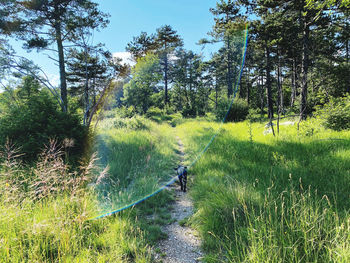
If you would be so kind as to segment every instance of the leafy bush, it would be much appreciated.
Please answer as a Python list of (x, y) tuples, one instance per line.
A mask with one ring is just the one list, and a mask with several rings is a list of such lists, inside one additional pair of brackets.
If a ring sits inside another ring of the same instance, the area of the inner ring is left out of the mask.
[(249, 111), (249, 113), (247, 117), (250, 121), (254, 122), (261, 121), (262, 118), (260, 109), (249, 109), (248, 113)]
[(123, 106), (119, 108), (118, 107), (117, 114), (118, 116), (124, 118), (129, 118), (133, 117), (136, 113), (134, 106), (126, 107), (127, 106)]
[(70, 154), (77, 155), (82, 152), (87, 134), (87, 129), (81, 125), (80, 119), (76, 115), (62, 112), (57, 105), (54, 99), (46, 93), (40, 92), (39, 94), (31, 95), (28, 99), (24, 100), (17, 105), (9, 109), (0, 119), (0, 144), (4, 145), (7, 140), (9, 140), (16, 145), (21, 147), (21, 151), (25, 153), (23, 158), (28, 161), (34, 160), (41, 151), (44, 145), (49, 143), (49, 140), (54, 138), (61, 143), (67, 138), (74, 142), (74, 147), (71, 147)]
[(222, 98), (218, 103), (217, 109), (215, 110), (215, 114), (218, 119), (221, 120), (227, 115), (226, 121), (240, 121), (245, 120), (249, 112), (249, 110), (248, 103), (244, 100), (239, 98), (235, 99), (228, 113), (227, 112), (231, 101), (226, 98)]
[(196, 115), (196, 109), (187, 105), (182, 109), (182, 112), (181, 112), (184, 117), (195, 117)]
[(340, 130), (350, 129), (350, 94), (345, 97), (341, 98), (331, 98), (329, 102), (322, 107), (317, 110), (317, 114), (323, 121), (323, 125), (328, 128), (339, 131)]
[(161, 109), (157, 107), (152, 106), (147, 110), (146, 115), (147, 118), (152, 118), (150, 119), (154, 118), (157, 119), (162, 117), (164, 114), (164, 110)]
[(138, 116), (134, 116), (134, 117), (128, 120), (128, 125), (127, 125), (129, 129), (136, 130), (144, 130), (149, 128), (147, 122), (147, 121), (144, 117)]

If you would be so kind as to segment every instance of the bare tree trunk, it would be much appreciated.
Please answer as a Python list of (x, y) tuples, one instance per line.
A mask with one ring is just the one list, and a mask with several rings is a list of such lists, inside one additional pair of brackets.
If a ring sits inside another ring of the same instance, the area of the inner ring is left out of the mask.
[(88, 60), (87, 62), (88, 56), (88, 51), (86, 45), (85, 47), (85, 88), (84, 92), (85, 106), (85, 111), (84, 115), (83, 124), (86, 125), (87, 121), (89, 118), (89, 111), (90, 107), (89, 102), (89, 85), (88, 68)]
[(279, 51), (277, 51), (278, 62), (277, 67), (277, 86), (278, 90), (277, 107), (278, 114), (277, 123), (277, 134), (279, 134), (279, 126), (281, 111), (282, 95), (281, 78), (281, 71), (280, 58)]
[(166, 52), (165, 56), (164, 65), (164, 76), (165, 92), (165, 99), (164, 104), (165, 102), (165, 107), (167, 106), (168, 102), (168, 55)]
[(260, 73), (259, 77), (259, 81), (258, 79), (259, 84), (260, 94), (260, 106), (261, 114), (263, 117), (264, 109), (264, 88), (263, 81), (263, 77)]
[(306, 17), (304, 17), (303, 26), (303, 38), (302, 59), (302, 82), (301, 93), (300, 114), (300, 119), (305, 120), (306, 118), (307, 98), (307, 91), (308, 87), (307, 83), (308, 79), (308, 70), (309, 50), (309, 25), (308, 25)]
[(266, 79), (267, 97), (268, 114), (268, 118), (273, 119), (273, 114), (274, 116), (273, 110), (272, 91), (271, 83), (271, 79), (270, 54), (270, 50), (268, 46), (267, 41), (265, 41), (266, 60)]
[(233, 88), (232, 71), (232, 59), (231, 42), (229, 36), (227, 39), (227, 61), (228, 59), (227, 64), (228, 69), (227, 74), (227, 79), (228, 91), (227, 95), (229, 99), (232, 96), (233, 92)]
[(249, 68), (247, 68), (247, 101), (249, 107), (250, 104), (250, 79)]
[(62, 40), (61, 25), (58, 21), (55, 26), (56, 40), (58, 51), (59, 65), (60, 81), (61, 97), (63, 102), (62, 109), (63, 112), (67, 112), (68, 110), (67, 89), (66, 77), (65, 66), (65, 62), (63, 45)]
[(290, 106), (292, 107), (294, 106), (297, 90), (297, 77), (296, 64), (296, 60), (297, 59), (293, 58), (293, 63), (292, 74), (291, 78), (292, 76), (292, 84), (291, 101)]

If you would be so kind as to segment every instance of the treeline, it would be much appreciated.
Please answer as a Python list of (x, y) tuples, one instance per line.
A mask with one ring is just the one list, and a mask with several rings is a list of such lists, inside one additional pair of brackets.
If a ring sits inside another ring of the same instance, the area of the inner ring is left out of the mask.
[(232, 25), (226, 31), (222, 28), (214, 29), (212, 33), (213, 39), (200, 41), (202, 45), (220, 42), (222, 47), (209, 61), (205, 61), (203, 56), (183, 47), (183, 40), (171, 26), (166, 25), (156, 29), (156, 33), (148, 35), (145, 31), (138, 36), (134, 37), (132, 41), (128, 43), (126, 50), (130, 52), (136, 64), (132, 69), (130, 81), (123, 87), (123, 96), (118, 106), (124, 106), (124, 111), (142, 114), (159, 109), (164, 110), (168, 113), (175, 112), (181, 112), (184, 117), (192, 117), (204, 115), (208, 112), (222, 113), (222, 108), (227, 108), (229, 99), (234, 94), (235, 83), (237, 88), (244, 53), (246, 30), (246, 22), (242, 20)]
[(181, 112), (185, 116), (203, 115), (210, 110), (219, 115), (228, 105), (227, 98), (231, 98), (238, 80), (241, 63), (245, 25), (249, 25), (248, 45), (247, 56), (239, 90), (239, 108), (247, 107), (263, 114), (267, 113), (271, 119), (278, 115), (289, 113), (298, 114), (302, 120), (313, 114), (316, 108), (322, 106), (333, 98), (344, 97), (350, 90), (349, 37), (349, 4), (346, 0), (335, 3), (328, 1), (317, 2), (313, 1), (240, 1), (222, 0), (210, 10), (214, 18), (214, 24), (208, 39), (201, 39), (197, 44), (206, 45), (221, 42), (221, 48), (207, 61), (199, 55), (183, 49), (181, 38), (170, 26), (164, 26), (157, 29), (155, 34), (142, 33), (134, 38), (127, 46), (127, 51), (131, 52), (137, 64), (132, 71), (132, 79), (124, 88), (124, 97), (121, 104), (141, 114), (153, 107)]

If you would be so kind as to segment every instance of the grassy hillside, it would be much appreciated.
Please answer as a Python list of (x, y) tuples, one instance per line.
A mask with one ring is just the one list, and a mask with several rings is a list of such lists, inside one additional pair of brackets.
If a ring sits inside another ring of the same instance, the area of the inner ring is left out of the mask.
[[(208, 253), (205, 262), (220, 262), (225, 259), (229, 262), (350, 262), (350, 205), (349, 201), (350, 177), (350, 132), (336, 132), (322, 129), (316, 121), (311, 120), (302, 124), (298, 133), (296, 126), (281, 126), (280, 135), (275, 138), (271, 134), (264, 135), (264, 124), (256, 123), (251, 125), (247, 122), (223, 125), (223, 130), (203, 156), (190, 171), (192, 181), (189, 185), (190, 192), (194, 199), (197, 211), (191, 220), (192, 225), (199, 229), (204, 241), (204, 248)], [(218, 125), (202, 121), (189, 121), (177, 127), (188, 153), (188, 160), (192, 160), (214, 132)]]

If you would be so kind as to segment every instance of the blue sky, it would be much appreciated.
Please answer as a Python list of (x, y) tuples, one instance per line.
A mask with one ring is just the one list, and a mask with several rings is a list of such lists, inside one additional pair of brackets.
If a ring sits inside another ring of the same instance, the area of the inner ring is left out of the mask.
[(126, 44), (131, 40), (133, 36), (139, 35), (141, 31), (145, 31), (149, 33), (155, 32), (156, 28), (166, 24), (170, 25), (184, 38), (185, 48), (199, 51), (201, 49), (195, 43), (201, 38), (206, 37), (206, 33), (210, 31), (213, 24), (213, 17), (208, 9), (216, 6), (216, 0), (122, 0), (99, 0), (100, 9), (111, 14), (109, 27), (96, 34), (96, 40), (103, 41), (110, 50), (115, 51), (124, 51)]
[[(131, 41), (133, 37), (138, 35), (143, 31), (150, 33), (154, 33), (158, 27), (168, 24), (172, 26), (184, 40), (184, 48), (200, 53), (202, 48), (196, 44), (200, 38), (207, 37), (207, 34), (211, 29), (214, 22), (212, 14), (209, 12), (209, 8), (216, 6), (216, 0), (95, 0), (99, 5), (101, 11), (105, 12), (110, 14), (110, 24), (99, 32), (95, 32), (93, 40), (95, 44), (99, 42), (104, 43), (111, 53), (120, 52), (124, 52), (127, 43)], [(54, 82), (58, 85), (58, 66), (44, 55), (35, 51), (28, 53), (20, 48), (23, 43), (12, 41), (10, 42), (19, 54), (31, 59), (37, 64), (42, 67)], [(204, 54), (208, 54), (215, 51), (215, 47), (206, 46)]]

